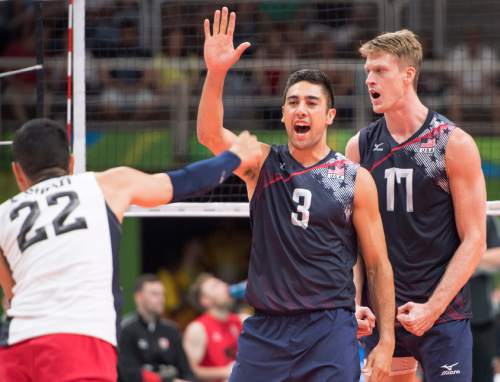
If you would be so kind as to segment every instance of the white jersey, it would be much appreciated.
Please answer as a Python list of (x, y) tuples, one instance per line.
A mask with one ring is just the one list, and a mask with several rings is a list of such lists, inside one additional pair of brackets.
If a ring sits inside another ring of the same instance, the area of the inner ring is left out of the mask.
[(121, 303), (121, 293), (118, 286), (117, 249), (121, 233), (121, 227), (116, 217), (107, 206), (101, 190), (92, 172), (77, 175), (48, 179), (37, 184), (0, 205), (0, 246), (11, 268), (15, 284), (10, 308), (7, 312), (8, 322), (2, 330), (2, 344), (12, 344), (42, 335), (61, 333), (81, 334), (99, 338), (116, 346), (118, 313)]

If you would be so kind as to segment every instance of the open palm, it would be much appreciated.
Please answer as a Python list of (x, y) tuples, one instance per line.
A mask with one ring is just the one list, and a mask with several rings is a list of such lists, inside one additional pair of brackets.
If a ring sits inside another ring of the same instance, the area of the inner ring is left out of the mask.
[(210, 21), (205, 18), (204, 25), (205, 36), (204, 53), (205, 62), (209, 71), (218, 72), (227, 72), (233, 64), (237, 62), (245, 50), (251, 45), (248, 41), (241, 44), (235, 49), (233, 43), (233, 35), (235, 27), (236, 14), (232, 11), (228, 21), (228, 11), (227, 7), (223, 7), (222, 12), (218, 10), (214, 13), (213, 34), (210, 30)]

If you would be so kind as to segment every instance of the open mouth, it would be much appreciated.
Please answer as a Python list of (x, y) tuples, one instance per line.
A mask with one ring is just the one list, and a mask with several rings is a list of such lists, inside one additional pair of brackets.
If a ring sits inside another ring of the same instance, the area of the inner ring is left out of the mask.
[(294, 127), (294, 131), (299, 134), (303, 134), (307, 133), (310, 129), (310, 126), (301, 124), (295, 124)]
[(374, 99), (378, 99), (380, 97), (380, 93), (371, 90), (370, 92), (370, 96)]

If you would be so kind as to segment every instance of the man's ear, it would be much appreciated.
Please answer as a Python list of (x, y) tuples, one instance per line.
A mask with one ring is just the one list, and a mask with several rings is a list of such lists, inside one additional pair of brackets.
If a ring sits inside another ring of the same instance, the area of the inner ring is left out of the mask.
[(12, 162), (11, 167), (12, 167), (12, 171), (15, 177), (17, 185), (21, 192), (22, 192), (28, 189), (31, 185), (31, 183), (29, 179), (21, 167), (18, 162)]
[(405, 74), (405, 79), (407, 83), (412, 84), (415, 78), (416, 74), (416, 70), (414, 67), (410, 66), (409, 65), (406, 69)]
[(336, 109), (334, 108), (330, 108), (327, 113), (327, 125), (331, 125), (333, 122), (335, 118), (336, 114)]
[(69, 175), (72, 175), (74, 171), (74, 156), (72, 153), (69, 158), (68, 167), (68, 171)]

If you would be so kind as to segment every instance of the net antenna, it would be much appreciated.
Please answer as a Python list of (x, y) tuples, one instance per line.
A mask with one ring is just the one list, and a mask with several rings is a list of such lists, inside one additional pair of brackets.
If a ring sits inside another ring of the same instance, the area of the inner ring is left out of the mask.
[[(36, 71), (41, 70), (43, 69), (43, 65), (39, 64), (35, 65), (10, 71), (0, 73), (0, 96), (1, 98), (2, 90), (2, 80), (9, 77), (28, 72)], [(0, 146), (8, 146), (12, 145), (12, 141), (8, 140), (4, 141), (0, 140)], [(2, 134), (2, 123), (1, 106), (0, 109), (0, 137)], [(0, 103), (1, 105), (1, 100)]]
[(487, 204), (487, 214), (491, 216), (500, 216), (500, 201), (488, 201)]
[[(85, 33), (85, 0), (68, 0), (68, 113), (67, 117), (68, 131), (73, 132), (73, 152), (75, 159), (75, 173), (86, 172), (86, 73), (85, 64), (86, 60)], [(249, 217), (249, 203), (211, 203), (175, 203), (147, 209), (133, 205), (125, 215), (129, 217)]]

